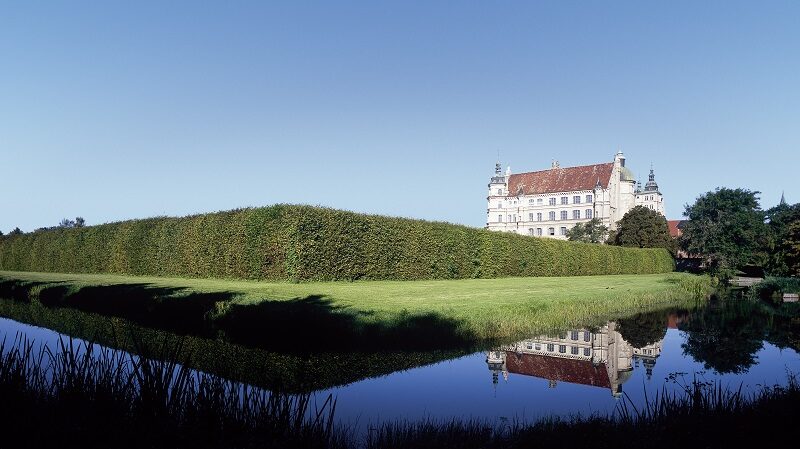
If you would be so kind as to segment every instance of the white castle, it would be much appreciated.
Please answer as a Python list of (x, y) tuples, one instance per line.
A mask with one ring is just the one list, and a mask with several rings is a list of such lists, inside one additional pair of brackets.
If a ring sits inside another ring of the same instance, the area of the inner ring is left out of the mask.
[(512, 174), (509, 166), (503, 175), (500, 163), (496, 163), (495, 172), (489, 184), (486, 228), (490, 230), (562, 239), (566, 239), (567, 231), (577, 224), (596, 218), (611, 230), (616, 229), (616, 223), (632, 208), (640, 205), (664, 214), (664, 202), (651, 167), (648, 181), (643, 189), (637, 184), (633, 172), (626, 166), (625, 157), (621, 151), (615, 155), (613, 162), (582, 166), (561, 168), (556, 160), (549, 170)]

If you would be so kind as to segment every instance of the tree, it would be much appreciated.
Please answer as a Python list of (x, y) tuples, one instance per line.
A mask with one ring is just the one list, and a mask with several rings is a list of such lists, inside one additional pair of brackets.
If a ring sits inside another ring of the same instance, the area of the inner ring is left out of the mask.
[(20, 235), (24, 234), (23, 233), (23, 231), (21, 231), (19, 227), (15, 227), (9, 234), (9, 236)]
[(612, 237), (611, 243), (620, 246), (647, 248), (666, 248), (672, 252), (674, 249), (674, 244), (669, 232), (667, 221), (665, 217), (656, 211), (643, 206), (636, 206), (625, 214), (621, 220), (617, 222), (617, 231)]
[(597, 218), (594, 218), (585, 223), (579, 223), (567, 232), (567, 236), (568, 240), (589, 243), (600, 243), (604, 241), (608, 232), (608, 228)]
[(741, 189), (719, 188), (712, 192), (708, 192), (700, 196), (693, 205), (686, 205), (684, 215), (690, 219), (684, 224), (680, 245), (687, 253), (701, 255), (706, 258), (708, 267), (712, 273), (722, 278), (732, 277), (736, 269), (754, 262), (758, 250), (764, 247), (767, 230), (764, 223), (764, 214), (759, 205), (758, 192)]
[(767, 244), (763, 250), (765, 262), (765, 267), (770, 276), (785, 276), (790, 275), (790, 269), (788, 262), (789, 253), (791, 250), (791, 244), (787, 243), (790, 225), (795, 222), (800, 221), (800, 204), (788, 205), (783, 200), (780, 204), (766, 211), (766, 215), (767, 227), (769, 231)]
[(781, 245), (785, 253), (785, 262), (787, 266), (787, 274), (794, 276), (800, 276), (800, 219), (791, 223), (788, 227), (786, 235)]
[[(62, 219), (58, 226), (58, 227), (63, 228), (80, 228), (85, 226), (85, 219), (82, 217), (76, 217), (74, 221), (66, 218)], [(42, 228), (45, 229), (47, 228)]]

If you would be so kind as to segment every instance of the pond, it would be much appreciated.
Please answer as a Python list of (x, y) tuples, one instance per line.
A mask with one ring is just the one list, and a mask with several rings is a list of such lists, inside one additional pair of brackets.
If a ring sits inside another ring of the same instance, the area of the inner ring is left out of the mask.
[(178, 335), (144, 328), (121, 319), (9, 300), (0, 300), (0, 340), (13, 341), (21, 336), (56, 349), (60, 338), (69, 337), (95, 341), (104, 346), (153, 356), (164, 345), (180, 345), (182, 358), (194, 369), (267, 389), (311, 393), (319, 402), (331, 395), (336, 398), (336, 420), (361, 433), (382, 422), (400, 420), (476, 418), (494, 422), (529, 420), (549, 416), (609, 414), (622, 405), (638, 407), (655, 394), (680, 389), (697, 380), (751, 392), (765, 386), (786, 385), (789, 373), (800, 373), (800, 324), (795, 306), (774, 307), (761, 303), (733, 299), (712, 302), (688, 309), (669, 309), (647, 312), (546, 335), (537, 335), (489, 348), (424, 352), (393, 351), (365, 353), (283, 353), (242, 346), (215, 339)]

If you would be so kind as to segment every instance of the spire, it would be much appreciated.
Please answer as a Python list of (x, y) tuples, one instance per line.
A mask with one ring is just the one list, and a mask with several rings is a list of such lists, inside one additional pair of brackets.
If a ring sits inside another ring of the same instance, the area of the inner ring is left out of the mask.
[(644, 191), (649, 192), (657, 192), (658, 190), (658, 185), (655, 180), (654, 169), (653, 170), (652, 165), (651, 163), (651, 167), (648, 179), (649, 179), (647, 183), (645, 185)]
[(779, 205), (785, 205), (787, 204), (784, 196), (784, 191), (782, 191), (781, 197)]

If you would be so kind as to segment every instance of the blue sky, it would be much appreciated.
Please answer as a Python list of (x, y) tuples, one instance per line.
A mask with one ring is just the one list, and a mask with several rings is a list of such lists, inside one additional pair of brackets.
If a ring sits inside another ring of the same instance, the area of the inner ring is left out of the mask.
[(61, 218), (82, 215), (89, 224), (158, 215), (179, 215), (277, 203), (308, 203), (358, 211), (456, 222), (478, 227), (484, 225), (486, 186), (497, 155), (516, 172), (548, 168), (552, 158), (567, 166), (610, 161), (619, 148), (625, 152), (630, 167), (645, 180), (652, 162), (671, 218), (679, 218), (686, 203), (720, 185), (762, 191), (762, 206), (775, 205), (784, 189), (789, 202), (800, 202), (800, 25), (800, 2), (408, 2), (17, 2), (0, 4), (0, 231), (55, 225)]

